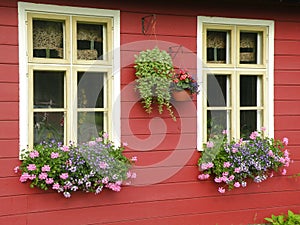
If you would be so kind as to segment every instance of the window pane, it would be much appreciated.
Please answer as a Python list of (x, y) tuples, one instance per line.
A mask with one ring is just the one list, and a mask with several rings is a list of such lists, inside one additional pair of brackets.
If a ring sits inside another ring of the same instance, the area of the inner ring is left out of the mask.
[(229, 124), (230, 112), (225, 110), (208, 110), (207, 113), (207, 137), (209, 138), (215, 135), (219, 135), (223, 133), (221, 132), (224, 130), (229, 130), (229, 128), (227, 124)]
[(227, 82), (227, 77), (229, 80), (229, 76), (227, 75), (214, 75), (211, 74), (207, 75), (207, 105), (208, 107), (219, 106), (227, 106), (227, 89), (229, 89)]
[(258, 34), (256, 33), (245, 32), (241, 32), (240, 35), (240, 63), (243, 64), (257, 64), (257, 53), (258, 49), (257, 46)]
[(78, 23), (77, 26), (77, 58), (81, 60), (103, 60), (103, 25), (95, 24)]
[(227, 35), (230, 33), (226, 31), (207, 31), (207, 62), (210, 63), (228, 63), (227, 60), (228, 57), (229, 47), (227, 43)]
[(33, 19), (33, 55), (34, 57), (43, 58), (64, 58), (63, 44), (64, 42), (64, 36), (63, 32), (64, 22), (53, 21), (49, 21), (37, 19)]
[(57, 71), (34, 71), (34, 108), (64, 108), (64, 72), (60, 71), (56, 72)]
[(78, 87), (78, 108), (103, 108), (104, 106), (104, 77), (105, 73), (95, 72), (79, 72), (78, 75), (77, 83)]
[(78, 121), (77, 125), (78, 125), (77, 139), (78, 143), (86, 142), (87, 141), (91, 140), (91, 138), (99, 136), (99, 132), (103, 131), (104, 129), (104, 121), (103, 123), (104, 117), (104, 113), (102, 112), (79, 112), (78, 115)]
[(257, 111), (255, 110), (241, 110), (240, 115), (240, 136), (245, 139), (248, 139), (250, 134), (254, 131), (257, 130)]
[(240, 106), (257, 106), (257, 76), (250, 76), (246, 75), (248, 76), (240, 76)]
[(34, 114), (34, 144), (37, 144), (48, 139), (53, 139), (59, 142), (63, 143), (64, 139), (64, 113), (62, 112), (37, 112), (35, 113)]

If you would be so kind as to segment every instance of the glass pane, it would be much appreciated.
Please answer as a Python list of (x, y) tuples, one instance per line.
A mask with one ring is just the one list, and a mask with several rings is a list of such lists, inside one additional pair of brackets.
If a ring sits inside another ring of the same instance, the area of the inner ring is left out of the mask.
[(207, 31), (207, 62), (210, 63), (228, 63), (226, 59), (228, 56), (227, 49), (229, 49), (227, 45), (227, 36), (228, 32), (226, 31)]
[(49, 139), (53, 139), (57, 141), (58, 142), (62, 142), (63, 144), (64, 138), (64, 113), (62, 112), (38, 112), (34, 113), (34, 144), (37, 144), (45, 140)]
[(33, 19), (33, 57), (44, 58), (64, 58), (64, 49), (63, 51), (64, 36), (63, 32), (64, 22), (53, 21), (49, 21), (37, 19)]
[(103, 60), (103, 25), (95, 24), (78, 23), (77, 26), (77, 58), (81, 60)]
[(104, 113), (102, 112), (79, 112), (78, 115), (78, 122), (77, 139), (78, 143), (86, 142), (87, 141), (91, 140), (91, 138), (99, 136), (99, 132), (103, 131), (104, 129)]
[(243, 64), (257, 64), (257, 46), (258, 34), (256, 33), (245, 32), (241, 32), (240, 35), (240, 63)]
[(229, 87), (227, 87), (227, 77), (229, 80), (229, 76), (227, 75), (214, 75), (210, 74), (208, 75), (207, 76), (207, 105), (208, 107), (219, 106), (227, 106), (227, 89), (229, 89)]
[(34, 108), (64, 108), (64, 72), (60, 71), (34, 71)]
[(104, 79), (105, 73), (97, 72), (79, 72), (78, 75), (77, 83), (78, 87), (78, 108), (103, 108), (104, 106)]
[(209, 138), (215, 135), (221, 135), (223, 130), (229, 130), (229, 128), (227, 124), (229, 124), (230, 121), (228, 121), (230, 117), (230, 111), (224, 110), (208, 110), (207, 113), (207, 137)]
[(248, 76), (240, 76), (240, 106), (257, 106), (257, 76), (250, 76), (246, 75)]
[(257, 111), (255, 110), (241, 110), (240, 115), (240, 134), (241, 138), (248, 139), (249, 139), (250, 134), (254, 131), (257, 130)]

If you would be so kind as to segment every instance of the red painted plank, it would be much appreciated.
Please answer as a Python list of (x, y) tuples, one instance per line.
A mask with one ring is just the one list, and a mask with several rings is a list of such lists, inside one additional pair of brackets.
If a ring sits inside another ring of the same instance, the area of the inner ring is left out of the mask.
[(0, 103), (1, 101), (10, 102), (17, 102), (19, 99), (18, 93), (19, 85), (16, 83), (0, 83)]
[[(181, 36), (196, 37), (196, 28), (197, 20), (196, 16), (182, 16), (164, 15), (156, 15), (156, 23), (150, 23), (149, 29), (145, 31), (148, 34), (154, 36), (158, 34), (162, 35)], [(138, 13), (122, 12), (121, 15), (122, 26), (121, 27), (121, 33), (127, 33), (142, 34), (142, 23), (141, 21), (144, 16), (149, 16), (144, 14)], [(147, 28), (148, 23), (148, 19), (146, 19), (146, 24), (145, 28)], [(172, 21), (172, 23), (169, 22)]]
[(291, 115), (287, 116), (276, 116), (275, 123), (275, 127), (280, 130), (286, 130), (290, 131), (294, 130), (298, 130), (300, 126), (300, 116), (296, 115)]
[(299, 55), (295, 56), (289, 56), (291, 55), (286, 56), (276, 55), (275, 58), (275, 70), (298, 70), (300, 69), (299, 60), (300, 62), (300, 57)]
[[(37, 213), (28, 215), (28, 220), (29, 224), (41, 224), (45, 225), (52, 224), (53, 220), (58, 221), (64, 221), (65, 225), (71, 224), (75, 225), (80, 224), (105, 223), (116, 221), (149, 218), (166, 217), (180, 215), (182, 216), (203, 213), (213, 213), (238, 211), (245, 208), (252, 209), (262, 209), (270, 207), (288, 207), (299, 204), (300, 191), (295, 192), (287, 192), (282, 195), (284, 193), (267, 193), (255, 195), (247, 194), (247, 196), (238, 195), (234, 196), (227, 195), (210, 198), (173, 200), (154, 202), (144, 202), (136, 204), (132, 207), (127, 204), (113, 205), (109, 205), (98, 207), (97, 206), (93, 207), (77, 209), (45, 212)], [(247, 203), (244, 202), (246, 196), (247, 198)], [(215, 217), (214, 222), (219, 222)], [(239, 218), (239, 219), (243, 218), (242, 213)], [(83, 214), (87, 216), (82, 217)]]
[(16, 27), (12, 27), (0, 26), (0, 32), (2, 35), (0, 37), (0, 45), (4, 44), (5, 45), (18, 45), (18, 28)]
[(20, 161), (16, 158), (12, 159), (13, 158), (3, 159), (0, 158), (0, 177), (2, 178), (12, 176), (16, 176), (15, 172), (14, 174), (14, 169), (15, 167), (20, 165)]
[(0, 7), (0, 25), (17, 26), (18, 24), (18, 13), (17, 8), (5, 7)]
[(276, 86), (275, 89), (274, 95), (275, 101), (280, 100), (290, 100), (295, 101), (300, 99), (300, 95), (298, 94), (300, 91), (300, 86)]
[[(275, 41), (275, 54), (278, 55), (299, 55), (300, 45), (300, 40), (298, 37), (298, 40), (279, 40)], [(300, 28), (300, 23), (299, 26)]]
[(11, 120), (18, 120), (19, 115), (18, 106), (18, 102), (0, 102), (0, 121)]
[(136, 49), (132, 46), (135, 45), (141, 45), (139, 44), (151, 40), (159, 42), (169, 42), (173, 47), (173, 49), (177, 49), (176, 46), (183, 46), (179, 49), (180, 54), (182, 52), (196, 52), (197, 47), (196, 44), (196, 36), (192, 37), (177, 36), (163, 35), (151, 36), (140, 34), (133, 34), (123, 33), (125, 34), (121, 34), (121, 49), (124, 50), (129, 50)]
[(0, 140), (1, 151), (0, 152), (0, 158), (11, 157), (18, 157), (19, 151), (19, 146), (18, 139), (14, 139), (16, 140)]
[(18, 65), (6, 65), (4, 64), (0, 66), (0, 82), (18, 82), (19, 78), (19, 69)]
[(13, 0), (1, 0), (0, 5), (0, 7), (15, 7), (16, 9), (17, 5), (17, 1), (15, 0), (11, 1)]
[(275, 110), (275, 116), (283, 116), (283, 115), (287, 116), (291, 115), (295, 116), (299, 116), (300, 114), (300, 101), (276, 101), (275, 104), (274, 108)]
[(0, 121), (0, 139), (17, 139), (19, 134), (18, 132), (19, 125), (18, 121)]
[[(2, 215), (3, 216), (7, 216), (12, 215), (17, 216), (15, 215), (26, 213), (28, 209), (27, 208), (27, 197), (25, 196), (12, 196), (10, 197), (1, 197), (0, 199), (1, 203), (0, 208), (0, 219)], [(1, 224), (3, 224), (4, 223), (0, 223)], [(1, 222), (1, 219), (0, 221)]]
[(276, 26), (275, 33), (275, 39), (279, 39), (294, 40), (299, 40), (300, 34), (300, 21), (276, 21), (275, 28)]
[[(148, 135), (136, 135), (135, 133), (133, 138), (131, 134), (126, 136), (122, 136), (122, 140), (126, 140), (127, 141), (129, 145), (129, 149), (131, 148), (135, 150), (136, 149), (142, 149), (146, 151), (149, 150), (153, 150), (153, 145), (155, 146), (155, 150), (174, 150), (174, 146), (175, 147), (182, 149), (181, 145), (182, 147), (183, 145), (183, 149), (192, 149), (196, 147), (196, 135), (194, 134), (168, 134), (166, 139), (164, 134), (158, 135), (160, 134), (154, 134), (150, 136)], [(138, 148), (138, 145), (145, 146), (142, 148)], [(138, 143), (139, 140), (142, 143)], [(149, 138), (149, 140), (146, 139)], [(180, 147), (179, 145), (180, 142)]]
[(300, 78), (299, 73), (300, 75), (300, 70), (296, 71), (290, 71), (286, 70), (284, 71), (275, 71), (274, 81), (275, 85), (300, 85)]
[(18, 64), (18, 48), (17, 46), (5, 45), (0, 45), (0, 64)]
[(23, 215), (6, 216), (0, 217), (0, 224), (5, 224), (9, 225), (7, 224), (16, 225), (22, 225), (27, 224), (27, 216), (23, 214)]

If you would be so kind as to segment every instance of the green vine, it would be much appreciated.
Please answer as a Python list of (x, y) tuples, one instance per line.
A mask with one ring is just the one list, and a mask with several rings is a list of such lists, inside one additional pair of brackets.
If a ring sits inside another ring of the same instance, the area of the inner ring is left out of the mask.
[(171, 98), (170, 90), (170, 86), (172, 82), (172, 76), (174, 72), (174, 69), (171, 57), (167, 52), (156, 47), (155, 49), (143, 51), (134, 57), (136, 58), (134, 67), (136, 70), (136, 88), (139, 92), (142, 99), (143, 106), (146, 112), (150, 114), (153, 109), (153, 104), (157, 103), (159, 112), (161, 115), (165, 108), (168, 111), (170, 116), (175, 120), (177, 120), (172, 110), (172, 106), (170, 102)]

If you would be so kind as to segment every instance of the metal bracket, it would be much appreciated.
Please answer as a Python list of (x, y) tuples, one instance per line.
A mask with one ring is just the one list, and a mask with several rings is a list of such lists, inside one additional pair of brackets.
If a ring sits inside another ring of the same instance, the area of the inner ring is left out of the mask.
[(152, 14), (144, 17), (142, 17), (142, 32), (145, 36), (146, 35), (151, 25), (153, 25), (156, 21), (156, 14)]

